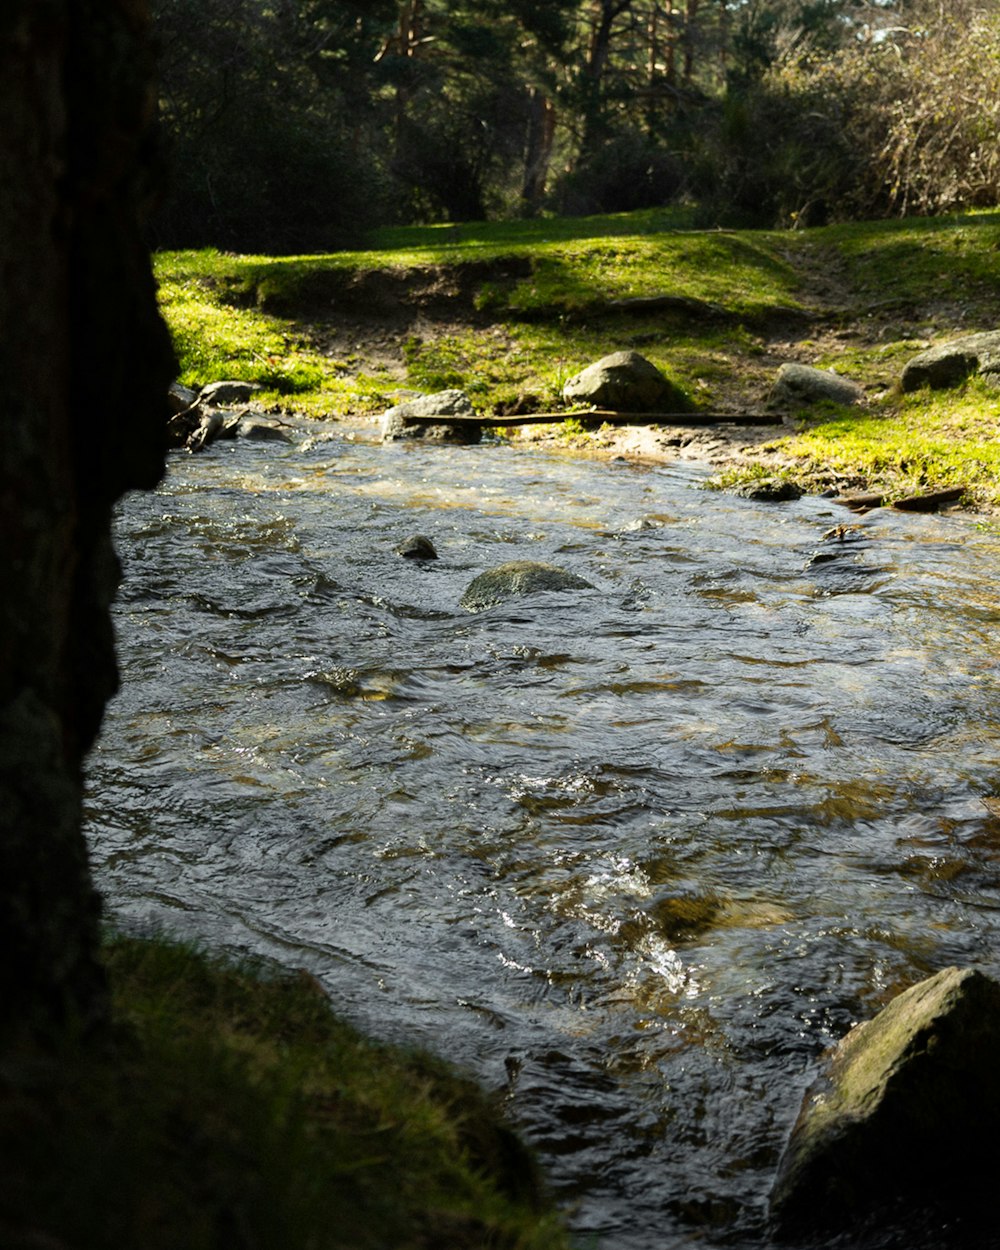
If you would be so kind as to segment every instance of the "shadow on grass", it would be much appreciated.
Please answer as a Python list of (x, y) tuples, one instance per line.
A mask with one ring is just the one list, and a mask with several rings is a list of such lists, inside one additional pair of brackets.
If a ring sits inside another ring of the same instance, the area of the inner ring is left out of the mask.
[(160, 1250), (366, 1250), (389, 1245), (404, 1250), (468, 1250), (486, 1245), (513, 1250), (561, 1250), (568, 1240), (543, 1200), (533, 1160), (475, 1085), (424, 1054), (389, 1048), (362, 1037), (332, 1014), (320, 986), (305, 974), (279, 975), (258, 967), (224, 965), (167, 942), (119, 939), (106, 949), (115, 1005), (114, 1034), (99, 1045), (67, 1042), (55, 1053), (5, 1054), (0, 1060), (0, 1243), (7, 1249), (35, 1247), (105, 1250), (112, 1246)]

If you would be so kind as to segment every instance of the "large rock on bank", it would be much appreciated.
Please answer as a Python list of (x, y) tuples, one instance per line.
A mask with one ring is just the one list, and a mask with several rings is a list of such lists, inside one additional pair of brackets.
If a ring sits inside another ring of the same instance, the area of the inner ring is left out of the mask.
[(884, 1209), (898, 1219), (901, 1211), (922, 1212), (937, 1203), (957, 1214), (975, 1215), (994, 1201), (996, 1170), (993, 1135), (1000, 1108), (1000, 985), (977, 971), (949, 968), (903, 992), (873, 1019), (856, 1027), (832, 1050), (823, 1079), (807, 1093), (781, 1165), (770, 1205), (776, 1233), (785, 1238), (845, 1231)]
[(904, 368), (901, 379), (902, 390), (908, 392), (927, 386), (933, 389), (941, 389), (959, 385), (976, 373), (1000, 389), (1000, 332), (985, 332), (966, 336), (929, 349), (912, 358)]
[(634, 351), (620, 351), (607, 356), (589, 366), (565, 383), (562, 393), (565, 400), (628, 413), (688, 411), (689, 404), (684, 393), (647, 359)]
[(594, 588), (586, 580), (555, 565), (532, 561), (511, 561), (480, 574), (469, 584), (460, 601), (460, 606), (471, 612), (478, 612), (512, 598), (543, 592)]
[(219, 380), (206, 385), (200, 390), (199, 398), (202, 403), (213, 406), (241, 405), (250, 402), (262, 388), (259, 384), (237, 380)]

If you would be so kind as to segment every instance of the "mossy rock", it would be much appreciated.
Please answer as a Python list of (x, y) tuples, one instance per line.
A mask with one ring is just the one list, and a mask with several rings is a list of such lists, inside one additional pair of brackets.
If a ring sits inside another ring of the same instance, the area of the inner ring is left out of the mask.
[(783, 1159), (770, 1205), (777, 1236), (799, 1238), (846, 1231), (882, 1212), (909, 1213), (916, 1222), (925, 1218), (928, 1208), (947, 1209), (971, 1219), (991, 1208), (995, 1183), (994, 1157), (982, 1133), (990, 1133), (1000, 1111), (1000, 984), (973, 969), (949, 968), (903, 992), (873, 1019), (854, 1028), (830, 1053), (820, 1080), (807, 1093)]
[(626, 413), (685, 412), (691, 405), (685, 393), (647, 359), (635, 351), (620, 351), (604, 357), (586, 368), (565, 383), (562, 397), (569, 402), (590, 404), (598, 407)]
[(516, 597), (538, 594), (544, 592), (593, 588), (592, 584), (577, 575), (551, 564), (532, 561), (511, 561), (478, 575), (467, 587), (460, 600), (460, 606), (471, 612), (478, 612)]

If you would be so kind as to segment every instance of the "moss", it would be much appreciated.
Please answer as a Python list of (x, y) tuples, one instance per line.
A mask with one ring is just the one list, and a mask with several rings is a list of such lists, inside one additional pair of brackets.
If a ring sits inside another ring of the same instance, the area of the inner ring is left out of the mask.
[(953, 391), (885, 397), (872, 412), (847, 415), (814, 426), (781, 443), (781, 452), (794, 466), (795, 475), (817, 485), (849, 477), (885, 494), (890, 501), (907, 495), (962, 485), (967, 489), (968, 501), (987, 508), (1000, 505), (1000, 396), (976, 379)]
[(111, 1049), (67, 1042), (57, 1056), (6, 1056), (1, 1072), (0, 1133), (4, 1178), (0, 1222), (3, 1244), (66, 1244), (85, 1250), (121, 1245), (197, 1250), (400, 1247), (507, 1247), (528, 1250), (567, 1246), (566, 1236), (543, 1202), (533, 1161), (475, 1085), (425, 1054), (389, 1047), (363, 1037), (333, 1015), (319, 986), (308, 975), (280, 975), (261, 967), (225, 965), (169, 943), (117, 939), (106, 950), (117, 1024)]
[[(376, 234), (368, 251), (309, 257), (240, 257), (212, 251), (161, 254), (157, 261), (162, 301), (190, 385), (231, 376), (263, 383), (266, 401), (316, 415), (348, 416), (390, 407), (401, 385), (430, 391), (461, 386), (483, 414), (562, 410), (561, 386), (572, 374), (611, 351), (636, 348), (706, 410), (756, 409), (774, 376), (776, 350), (857, 379), (867, 388), (866, 410), (813, 410), (798, 416), (799, 432), (755, 454), (722, 481), (732, 487), (752, 475), (790, 477), (809, 489), (847, 485), (881, 490), (890, 498), (957, 483), (969, 487), (968, 501), (985, 508), (1000, 505), (996, 442), (1000, 397), (975, 380), (954, 391), (899, 396), (895, 385), (904, 363), (931, 339), (995, 327), (995, 289), (1000, 268), (1000, 212), (946, 218), (856, 223), (795, 232), (690, 230), (690, 216), (667, 209), (599, 217), (400, 228)], [(397, 365), (360, 345), (353, 353), (331, 352), (329, 328), (373, 316), (401, 340)], [(417, 311), (431, 307), (442, 314), (417, 339), (409, 329)], [(780, 328), (780, 349), (769, 340), (768, 326)], [(660, 301), (654, 310), (641, 303), (652, 296)]]

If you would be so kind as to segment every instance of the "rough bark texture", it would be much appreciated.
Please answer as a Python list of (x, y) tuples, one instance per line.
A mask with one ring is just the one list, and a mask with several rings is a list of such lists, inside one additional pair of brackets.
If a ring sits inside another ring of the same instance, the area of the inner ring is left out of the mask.
[(98, 1020), (105, 1004), (96, 947), (99, 906), (91, 883), (81, 825), (81, 766), (117, 680), (109, 608), (118, 574), (109, 534), (112, 502), (128, 488), (153, 486), (162, 470), (166, 388), (174, 369), (171, 347), (156, 308), (153, 281), (139, 222), (156, 167), (151, 141), (155, 107), (144, 0), (6, 0), (0, 12), (0, 413), (3, 424), (0, 454), (0, 746), (0, 1032), (76, 1018)]

